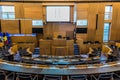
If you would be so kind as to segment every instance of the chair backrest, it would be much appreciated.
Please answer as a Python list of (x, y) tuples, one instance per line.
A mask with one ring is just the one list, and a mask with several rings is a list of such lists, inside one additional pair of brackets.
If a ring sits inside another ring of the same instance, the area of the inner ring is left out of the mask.
[(98, 80), (112, 80), (113, 76), (114, 75), (110, 73), (108, 74), (100, 74), (98, 78)]
[(68, 77), (71, 78), (68, 80), (87, 80), (87, 76), (85, 75), (73, 75)]
[(18, 79), (21, 80), (32, 80), (32, 78), (31, 74), (18, 73), (17, 76)]
[(0, 71), (0, 80), (5, 80), (5, 73), (2, 71)]
[(61, 80), (61, 76), (53, 75), (45, 75), (44, 80)]

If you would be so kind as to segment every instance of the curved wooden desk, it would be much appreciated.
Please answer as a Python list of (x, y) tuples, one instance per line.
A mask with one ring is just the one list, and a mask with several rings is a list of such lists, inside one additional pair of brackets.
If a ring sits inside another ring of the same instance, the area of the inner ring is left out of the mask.
[(44, 65), (30, 64), (18, 63), (5, 61), (1, 60), (0, 63), (0, 69), (3, 70), (11, 71), (16, 72), (28, 73), (33, 74), (47, 74), (62, 75), (68, 75), (83, 74), (88, 74), (103, 73), (110, 72), (119, 71), (120, 69), (120, 61), (109, 63), (104, 64), (104, 65), (102, 64), (98, 65), (100, 64), (88, 65), (85, 66), (87, 67), (83, 67), (86, 65), (67, 65), (62, 66), (58, 65), (51, 65), (47, 66), (49, 65)]

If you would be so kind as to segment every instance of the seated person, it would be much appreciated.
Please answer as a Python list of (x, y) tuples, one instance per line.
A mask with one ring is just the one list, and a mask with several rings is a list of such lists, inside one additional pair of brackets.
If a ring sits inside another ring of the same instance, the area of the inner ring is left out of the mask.
[(106, 49), (106, 51), (101, 53), (101, 59), (105, 61), (111, 61), (112, 59), (111, 55), (112, 57), (112, 51), (113, 53), (112, 49), (108, 48), (110, 49)]
[(21, 57), (19, 53), (19, 51), (15, 51), (13, 48), (15, 47), (10, 47), (10, 49), (8, 51), (10, 55), (9, 56), (9, 60), (12, 61), (14, 61), (12, 60), (19, 62), (17, 61), (21, 61)]
[(8, 51), (9, 53), (8, 59), (9, 61), (13, 61), (13, 55), (16, 54), (12, 51), (12, 47), (10, 47)]
[(15, 53), (13, 57), (14, 61), (18, 62), (22, 60), (21, 56), (20, 55), (19, 51), (17, 51), (16, 55)]
[(24, 51), (23, 56), (33, 57), (32, 56), (32, 52), (31, 52), (29, 47), (25, 48)]
[(89, 48), (89, 52), (88, 53), (89, 57), (93, 57), (92, 53), (95, 51), (90, 47)]
[(21, 46), (20, 48), (18, 48), (19, 53), (21, 57), (22, 57), (24, 53), (25, 53), (27, 52), (23, 49), (22, 48)]

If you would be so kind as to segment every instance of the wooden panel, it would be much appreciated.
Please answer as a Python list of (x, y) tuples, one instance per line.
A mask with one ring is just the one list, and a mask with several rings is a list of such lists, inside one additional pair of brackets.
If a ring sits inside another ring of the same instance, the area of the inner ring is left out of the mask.
[(13, 43), (35, 43), (36, 41), (36, 37), (30, 36), (12, 36), (11, 39)]
[(120, 7), (119, 9), (120, 5), (120, 4), (116, 3), (114, 4), (113, 5), (113, 13), (112, 20), (111, 29), (111, 33), (110, 40), (120, 40), (120, 36), (119, 38), (120, 32), (119, 33), (120, 30), (120, 26), (119, 28), (120, 24)]
[(87, 19), (88, 17), (88, 11), (86, 10), (79, 10), (77, 13), (77, 17), (78, 21), (80, 19)]
[(68, 55), (68, 51), (66, 50), (68, 50), (66, 46), (61, 46), (63, 47), (52, 47), (52, 55), (57, 56), (67, 56)]
[(14, 34), (15, 33), (19, 33), (19, 20), (1, 20), (1, 30), (2, 32), (6, 32)]
[(23, 8), (24, 6), (24, 18), (37, 19), (43, 19), (43, 15), (42, 12), (43, 14), (42, 9), (42, 5), (40, 4), (31, 3), (27, 4), (29, 3), (24, 3)]
[(105, 4), (99, 4), (98, 9), (98, 22), (97, 27), (95, 40), (98, 41), (103, 42), (103, 35), (104, 21), (104, 14), (105, 8)]
[(31, 34), (32, 32), (32, 21), (30, 20), (20, 20), (21, 26), (21, 33), (27, 34)]
[(12, 36), (11, 39), (12, 43), (17, 43), (18, 47), (20, 47), (25, 48), (30, 47), (33, 53), (35, 46), (36, 48), (36, 37), (30, 36)]
[(92, 41), (96, 40), (95, 39), (96, 25), (96, 16), (98, 12), (98, 7), (99, 5), (94, 3), (90, 3), (92, 4), (89, 4), (89, 9), (88, 14), (89, 12), (88, 21), (88, 28), (87, 32), (88, 36), (87, 34), (87, 40)]
[[(55, 3), (51, 3), (47, 2), (46, 4), (46, 2), (41, 4), (44, 6), (74, 6), (74, 3), (66, 3), (68, 4), (64, 3), (57, 3), (59, 2)], [(55, 1), (56, 1), (57, 0), (55, 0)]]
[(53, 39), (52, 45), (55, 46), (66, 46), (66, 40), (64, 39), (55, 39), (54, 41)]
[[(69, 31), (73, 31), (74, 29), (74, 24), (70, 23), (47, 23), (44, 27), (44, 36), (47, 37), (45, 36), (50, 35), (54, 38), (56, 38), (58, 34), (62, 34), (62, 36), (66, 36), (66, 32)], [(54, 35), (54, 33), (55, 33), (55, 34)]]
[(87, 34), (76, 34), (76, 36), (77, 40), (83, 39), (81, 40), (85, 41), (87, 40)]
[(117, 20), (117, 31), (116, 29), (117, 33), (117, 37), (116, 40), (120, 40), (120, 3), (119, 2), (119, 6), (118, 4), (119, 8), (118, 6), (117, 8), (118, 14), (116, 22)]
[(15, 17), (16, 19), (23, 18), (24, 18), (24, 14), (23, 7), (23, 3), (15, 3)]
[(67, 40), (66, 44), (68, 49), (68, 55), (74, 55), (74, 40)]
[(52, 40), (40, 40), (39, 43), (40, 51), (40, 55), (52, 55), (51, 52), (51, 50)]
[(43, 6), (42, 10), (43, 12), (43, 22), (47, 23), (46, 22), (46, 6)]
[(87, 4), (78, 4), (76, 5), (77, 11), (77, 19), (87, 19), (88, 15), (88, 11), (89, 5)]
[(74, 16), (73, 18), (74, 14), (74, 6), (70, 6), (70, 22), (73, 22), (74, 20)]

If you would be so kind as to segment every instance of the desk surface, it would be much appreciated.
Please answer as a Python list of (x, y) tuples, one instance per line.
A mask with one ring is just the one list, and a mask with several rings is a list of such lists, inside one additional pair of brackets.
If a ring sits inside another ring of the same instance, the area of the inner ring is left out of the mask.
[(58, 65), (43, 65), (33, 64), (29, 64), (14, 62), (10, 62), (2, 60), (0, 60), (0, 69), (3, 70), (18, 72), (28, 73), (35, 74), (52, 74), (57, 75), (55, 74), (60, 75), (68, 75), (83, 74), (88, 74), (103, 73), (108, 72), (119, 71), (120, 69), (120, 61), (112, 62), (103, 64), (99, 64), (89, 65), (91, 64), (87, 65), (62, 65), (64, 66)]

